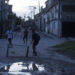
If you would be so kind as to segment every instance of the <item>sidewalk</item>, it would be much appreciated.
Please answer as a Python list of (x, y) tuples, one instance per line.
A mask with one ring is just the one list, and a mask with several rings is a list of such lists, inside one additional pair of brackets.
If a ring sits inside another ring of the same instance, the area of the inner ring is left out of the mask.
[[(54, 46), (58, 44), (64, 43), (64, 42), (69, 41), (66, 39), (65, 38), (61, 38), (61, 39), (53, 39), (48, 37), (40, 33), (41, 39), (37, 47), (37, 52), (39, 57), (42, 57), (42, 58), (49, 58), (50, 56), (49, 56), (49, 53), (47, 52), (47, 50), (46, 50), (48, 47)], [(16, 36), (15, 35), (13, 40), (13, 45), (18, 47), (15, 47), (15, 49), (14, 50), (19, 53), (21, 53), (21, 49), (22, 49), (22, 52), (24, 50), (25, 51), (25, 48), (24, 47), (26, 47), (26, 45), (23, 43), (23, 39), (22, 38), (23, 38), (23, 33), (17, 33)], [(2, 51), (0, 52), (1, 54), (0, 55), (1, 58), (2, 56), (5, 57), (6, 56), (6, 52), (7, 52), (7, 44), (8, 44), (8, 41), (6, 39), (0, 39), (0, 51)], [(29, 46), (29, 56), (31, 57), (31, 56), (33, 56), (33, 53), (32, 53), (32, 45), (30, 40), (32, 39), (30, 38), (31, 37), (31, 34), (29, 35), (29, 40), (27, 45)], [(2, 53), (1, 52), (2, 52)], [(25, 52), (24, 53), (25, 53)]]
[(0, 58), (5, 57), (6, 57), (6, 54), (8, 42), (7, 39), (0, 39)]
[[(0, 58), (2, 58), (6, 57), (7, 50), (8, 46), (8, 39), (0, 39)], [(16, 36), (15, 36), (15, 32), (14, 35), (12, 42), (12, 43), (16, 45), (21, 45), (19, 44), (23, 45), (23, 42), (21, 38), (22, 38), (21, 34), (17, 33)], [(15, 37), (16, 37), (15, 39), (14, 36)], [(21, 37), (20, 38), (20, 36), (21, 36)]]

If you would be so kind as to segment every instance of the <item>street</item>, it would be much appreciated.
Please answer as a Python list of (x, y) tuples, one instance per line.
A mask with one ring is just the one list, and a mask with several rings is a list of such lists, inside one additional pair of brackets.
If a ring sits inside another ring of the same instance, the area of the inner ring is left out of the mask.
[[(0, 75), (75, 75), (75, 0), (0, 0)], [(37, 31), (36, 33), (34, 32)]]
[[(31, 39), (31, 34), (32, 34), (30, 30), (29, 33), (27, 45), (25, 44), (24, 43), (22, 37), (23, 39), (23, 32), (17, 33), (16, 32), (16, 36), (14, 32), (13, 45), (13, 47), (12, 48), (8, 48), (9, 52), (8, 50), (8, 56), (7, 53), (7, 48), (8, 44), (7, 39), (0, 39), (0, 51), (3, 53), (0, 53), (0, 68), (1, 66), (0, 71), (0, 75), (75, 75), (75, 63), (71, 62), (68, 62), (72, 60), (67, 60), (67, 58), (65, 62), (65, 58), (60, 57), (62, 58), (56, 56), (56, 55), (51, 53), (50, 55), (47, 50), (47, 49), (49, 46), (53, 46), (64, 42), (67, 40), (65, 39), (59, 39), (55, 40), (57, 39), (54, 40), (53, 38), (50, 38), (46, 36), (41, 33), (38, 34), (41, 36), (41, 39), (37, 47), (37, 56), (33, 56), (32, 48)], [(28, 57), (26, 57), (26, 54), (27, 46), (29, 46), (29, 50)], [(6, 57), (7, 56), (9, 57)]]

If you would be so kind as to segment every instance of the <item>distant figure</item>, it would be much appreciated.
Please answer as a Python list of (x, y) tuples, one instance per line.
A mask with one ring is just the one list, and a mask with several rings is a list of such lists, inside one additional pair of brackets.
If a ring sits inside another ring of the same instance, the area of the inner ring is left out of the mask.
[(28, 34), (28, 29), (25, 29), (23, 34), (24, 34), (23, 38), (24, 44), (26, 42), (27, 44)]
[(12, 45), (13, 33), (11, 29), (12, 28), (8, 28), (7, 32), (6, 33), (6, 34), (8, 38), (9, 45)]
[(33, 55), (36, 56), (37, 56), (36, 47), (38, 45), (40, 38), (39, 34), (34, 31), (32, 31), (32, 40), (33, 46), (32, 44), (33, 51)]

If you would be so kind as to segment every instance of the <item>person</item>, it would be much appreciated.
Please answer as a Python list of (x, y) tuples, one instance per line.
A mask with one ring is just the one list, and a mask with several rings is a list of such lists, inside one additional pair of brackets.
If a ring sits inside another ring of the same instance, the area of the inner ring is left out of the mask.
[(23, 39), (24, 43), (26, 42), (27, 44), (28, 34), (28, 30), (26, 29), (25, 28), (24, 33)]
[(33, 50), (33, 55), (36, 56), (37, 56), (36, 47), (38, 44), (40, 40), (40, 38), (39, 34), (34, 31), (32, 31), (32, 44), (33, 42), (32, 46)]
[(8, 28), (7, 32), (6, 33), (8, 40), (9, 44), (7, 45), (12, 45), (13, 33), (11, 29), (12, 28)]

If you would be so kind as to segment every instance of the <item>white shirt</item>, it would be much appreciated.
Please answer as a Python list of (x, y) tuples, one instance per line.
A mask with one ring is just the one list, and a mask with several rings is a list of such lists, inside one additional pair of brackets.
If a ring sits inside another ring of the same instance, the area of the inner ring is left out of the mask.
[(6, 33), (8, 36), (8, 38), (12, 38), (13, 34), (12, 30), (8, 30)]

